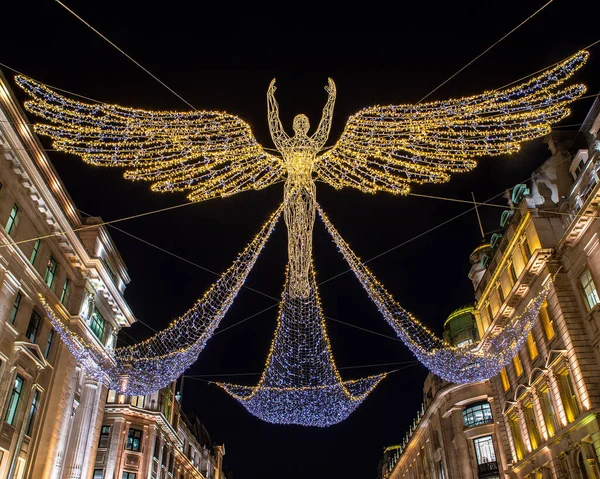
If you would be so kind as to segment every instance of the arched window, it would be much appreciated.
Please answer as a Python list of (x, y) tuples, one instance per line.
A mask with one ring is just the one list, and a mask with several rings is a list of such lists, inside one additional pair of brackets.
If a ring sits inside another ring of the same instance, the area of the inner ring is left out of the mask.
[(466, 427), (472, 427), (494, 422), (490, 405), (487, 401), (484, 401), (471, 404), (464, 408), (462, 413), (464, 425)]

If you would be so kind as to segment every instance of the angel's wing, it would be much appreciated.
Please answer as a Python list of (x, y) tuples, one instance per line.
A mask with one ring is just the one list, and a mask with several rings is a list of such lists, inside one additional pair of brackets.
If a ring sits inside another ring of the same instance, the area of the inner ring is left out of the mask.
[(23, 76), (17, 76), (16, 81), (33, 99), (25, 103), (26, 109), (51, 123), (34, 125), (37, 133), (52, 137), (54, 149), (80, 156), (85, 162), (102, 166), (117, 166), (126, 168), (124, 176), (129, 179), (151, 181), (153, 191), (189, 191), (188, 198), (192, 201), (199, 201), (215, 197), (226, 196), (252, 189), (261, 189), (283, 178), (284, 169), (281, 159), (267, 153), (254, 137), (248, 124), (236, 116), (217, 111), (174, 112), (133, 109), (105, 103), (82, 103), (59, 94), (47, 86)]
[(319, 156), (315, 163), (316, 178), (338, 188), (350, 186), (366, 192), (386, 191), (407, 194), (411, 183), (440, 182), (447, 181), (452, 173), (468, 171), (476, 165), (474, 158), (518, 152), (522, 142), (550, 133), (550, 126), (570, 114), (567, 105), (585, 92), (585, 85), (576, 85), (559, 88), (587, 59), (589, 53), (582, 51), (531, 80), (513, 87), (464, 98), (412, 105), (375, 106), (363, 109), (350, 117), (339, 140), (332, 148)]

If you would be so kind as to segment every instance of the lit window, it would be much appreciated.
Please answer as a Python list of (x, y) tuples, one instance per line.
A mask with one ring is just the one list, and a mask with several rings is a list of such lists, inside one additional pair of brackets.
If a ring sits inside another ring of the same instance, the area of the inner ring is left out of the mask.
[(539, 314), (545, 334), (547, 339), (550, 340), (554, 337), (555, 333), (554, 327), (553, 325), (553, 321), (550, 316), (548, 309), (548, 305), (545, 300), (540, 309)]
[(513, 359), (513, 363), (517, 377), (520, 377), (523, 373), (523, 367), (518, 352), (517, 353)]
[(62, 289), (60, 301), (62, 304), (66, 306), (70, 295), (70, 283), (68, 278), (66, 278)]
[(463, 422), (465, 427), (472, 427), (490, 423), (493, 422), (492, 411), (489, 403), (487, 401), (481, 402), (467, 406), (462, 412), (463, 418)]
[(92, 331), (99, 340), (102, 341), (104, 333), (105, 327), (105, 321), (103, 317), (98, 310), (94, 307), (93, 313), (92, 313), (90, 321), (90, 327)]
[(480, 437), (473, 440), (477, 462), (478, 465), (494, 463), (496, 462), (496, 457), (491, 434), (487, 436)]
[(529, 355), (531, 360), (534, 360), (538, 355), (538, 350), (537, 345), (533, 336), (533, 332), (531, 331), (530, 331), (527, 337), (527, 344)]
[(508, 268), (510, 275), (513, 284), (517, 282), (518, 280), (518, 276), (515, 269), (514, 263), (511, 261), (508, 266)]
[(49, 259), (45, 274), (44, 280), (48, 287), (52, 287), (53, 282), (55, 277), (57, 266), (57, 264), (52, 255)]
[(527, 263), (532, 254), (531, 249), (528, 242), (527, 237), (525, 234), (522, 238), (522, 239), (520, 244), (522, 253), (524, 257), (525, 263)]
[(52, 345), (54, 336), (54, 331), (55, 330), (51, 329), (47, 340), (46, 347), (44, 353), (44, 357), (47, 359), (51, 350)]
[(500, 372), (501, 381), (503, 386), (504, 391), (508, 391), (510, 388), (510, 384), (507, 373), (505, 368), (502, 368), (502, 370)]
[(503, 291), (502, 286), (499, 282), (497, 285), (497, 289), (500, 302), (500, 304), (504, 303), (505, 299), (505, 296)]
[(131, 405), (136, 407), (143, 408), (144, 406), (145, 396), (141, 395), (137, 396), (132, 396), (130, 402)]
[(590, 310), (594, 308), (594, 306), (600, 303), (600, 299), (597, 292), (596, 287), (590, 272), (587, 268), (584, 273), (580, 276), (580, 280), (584, 293), (588, 309)]
[(25, 336), (33, 343), (34, 343), (38, 332), (41, 319), (40, 315), (35, 311), (33, 311), (27, 328)]
[(516, 459), (521, 460), (524, 456), (524, 449), (522, 436), (520, 427), (518, 419), (516, 413), (512, 413), (508, 418), (509, 425), (513, 440), (516, 454)]
[(41, 241), (39, 238), (35, 243), (33, 248), (32, 253), (30, 257), (30, 262), (33, 266), (34, 264), (38, 254)]
[(7, 410), (5, 416), (5, 422), (13, 426), (16, 415), (21, 396), (24, 380), (21, 376), (17, 375), (15, 378), (15, 380), (9, 401)]
[(142, 431), (137, 429), (130, 428), (129, 430), (128, 437), (126, 445), (126, 449), (135, 452), (139, 452), (141, 447)]
[(574, 421), (580, 413), (579, 408), (574, 387), (568, 370), (565, 370), (557, 375), (558, 384), (561, 398), (563, 403), (568, 422), (570, 423)]
[(5, 228), (6, 232), (10, 235), (12, 235), (17, 218), (19, 210), (19, 207), (15, 204), (14, 204), (11, 211), (10, 215)]
[(524, 404), (523, 411), (525, 422), (531, 445), (533, 450), (537, 449), (540, 444), (540, 437), (537, 423), (535, 419), (535, 414), (531, 402), (527, 402), (529, 403)]
[(556, 418), (556, 414), (553, 399), (550, 390), (546, 385), (539, 390), (539, 396), (540, 400), (545, 423), (548, 433), (550, 437), (554, 436), (558, 428), (558, 424)]
[(110, 426), (106, 425), (102, 425), (101, 427), (101, 431), (99, 439), (98, 448), (107, 448), (109, 443)]
[(16, 295), (12, 308), (10, 316), (10, 320), (11, 324), (14, 324), (16, 317), (17, 314), (19, 309), (22, 296), (20, 292), (19, 291)]
[(25, 434), (31, 437), (31, 433), (32, 433), (39, 404), (39, 390), (36, 389), (32, 401), (30, 408), (28, 419), (27, 429)]

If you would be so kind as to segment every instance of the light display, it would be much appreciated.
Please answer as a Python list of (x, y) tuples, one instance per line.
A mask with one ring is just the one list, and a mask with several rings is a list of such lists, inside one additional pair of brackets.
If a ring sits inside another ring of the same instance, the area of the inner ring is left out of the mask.
[(526, 339), (538, 316), (541, 307), (553, 283), (548, 276), (541, 290), (520, 314), (510, 319), (508, 323), (479, 342), (459, 347), (455, 347), (438, 337), (398, 304), (384, 287), (364, 265), (341, 237), (320, 207), (318, 207), (319, 214), (339, 250), (371, 299), (377, 306), (379, 311), (394, 330), (398, 336), (423, 365), (442, 378), (452, 383), (467, 383), (481, 381), (499, 374), (500, 370), (510, 362)]
[(79, 363), (85, 366), (90, 375), (120, 393), (130, 395), (140, 395), (147, 394), (167, 386), (176, 379), (194, 362), (219, 325), (245, 281), (272, 232), (283, 208), (279, 207), (255, 237), (238, 256), (234, 262), (191, 309), (174, 321), (165, 329), (145, 341), (126, 347), (116, 348), (112, 353), (90, 345), (61, 321), (59, 317), (42, 297), (42, 303), (55, 329)]
[(298, 297), (293, 290), (290, 271), (288, 272), (280, 307), (277, 326), (262, 376), (257, 386), (242, 386), (223, 383), (217, 383), (238, 400), (253, 415), (272, 423), (323, 427), (338, 423), (348, 416), (387, 374), (380, 374), (357, 380), (343, 381), (336, 367), (326, 329), (325, 320), (321, 306), (312, 262), (309, 267), (309, 291), (307, 297)]
[(586, 61), (589, 54), (583, 50), (532, 79), (512, 87), (463, 98), (410, 105), (371, 106), (350, 116), (338, 141), (329, 149), (323, 148), (330, 132), (337, 89), (330, 78), (326, 88), (328, 99), (315, 132), (309, 136), (310, 122), (302, 113), (293, 119), (294, 136), (287, 135), (280, 120), (273, 79), (267, 91), (268, 122), (272, 139), (281, 156), (269, 154), (255, 138), (248, 124), (236, 116), (220, 111), (171, 112), (142, 110), (102, 103), (86, 103), (71, 99), (28, 77), (16, 76), (17, 83), (32, 97), (24, 106), (50, 123), (34, 125), (37, 132), (52, 138), (54, 149), (80, 156), (85, 162), (99, 166), (122, 167), (126, 178), (151, 182), (151, 190), (165, 192), (186, 191), (191, 202), (263, 188), (285, 180), (283, 204), (230, 269), (215, 284), (190, 311), (148, 341), (109, 353), (92, 350), (85, 341), (61, 323), (46, 302), (47, 310), (69, 349), (94, 375), (124, 394), (136, 395), (158, 389), (178, 377), (195, 360), (233, 301), (282, 211), (288, 231), (288, 272), (276, 331), (263, 375), (257, 387), (220, 384), (252, 413), (269, 422), (324, 426), (334, 424), (348, 416), (385, 375), (378, 375), (354, 381), (342, 381), (335, 366), (323, 322), (312, 263), (312, 233), (317, 211), (342, 254), (388, 323), (422, 363), (438, 375), (452, 382), (478, 381), (493, 376), (513, 357), (529, 332), (551, 280), (521, 314), (474, 346), (451, 347), (402, 309), (344, 242), (316, 202), (316, 181), (326, 182), (335, 188), (352, 187), (367, 193), (407, 194), (412, 184), (448, 181), (452, 173), (465, 172), (475, 167), (477, 157), (516, 153), (523, 142), (549, 133), (552, 125), (569, 114), (568, 105), (585, 93), (585, 85), (563, 85)]

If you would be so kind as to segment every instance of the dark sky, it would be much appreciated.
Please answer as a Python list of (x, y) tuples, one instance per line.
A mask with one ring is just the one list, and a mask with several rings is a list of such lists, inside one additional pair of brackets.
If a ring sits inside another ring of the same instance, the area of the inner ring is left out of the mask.
[[(198, 109), (225, 110), (249, 122), (260, 144), (273, 148), (267, 128), (265, 93), (270, 80), (276, 77), (282, 118), (289, 129), (294, 114), (306, 113), (316, 125), (325, 101), (327, 76), (337, 84), (337, 102), (329, 145), (337, 139), (348, 116), (368, 105), (416, 102), (541, 7), (544, 1), (464, 2), (376, 2), (327, 8), (323, 4), (283, 3), (269, 10), (240, 9), (229, 1), (206, 7), (204, 2), (121, 2), (68, 2), (71, 8)], [(421, 387), (427, 371), (418, 364), (388, 377), (345, 422), (325, 429), (270, 425), (252, 416), (217, 386), (190, 378), (185, 385), (184, 408), (202, 418), (215, 442), (226, 444), (225, 462), (237, 479), (271, 478), (372, 479), (384, 447), (400, 442), (421, 403)], [(468, 205), (413, 196), (370, 195), (318, 185), (316, 197), (334, 224), (363, 261), (383, 254), (368, 264), (397, 300), (439, 334), (450, 311), (473, 300), (468, 255), (482, 240), (474, 211), (443, 224), (468, 209)], [(144, 108), (188, 110), (188, 106), (61, 7), (57, 2), (12, 2), (2, 5), (3, 26), (0, 30), (0, 62), (45, 83), (103, 101)], [(119, 228), (212, 271), (223, 272), (282, 199), (282, 183), (264, 190), (210, 201), (121, 223)], [(501, 86), (554, 63), (599, 39), (596, 2), (557, 0), (432, 95), (431, 100), (476, 93)], [(376, 310), (352, 275), (346, 274), (322, 286), (321, 295), (326, 315), (381, 335), (331, 321), (327, 325), (338, 366), (347, 379), (394, 369), (399, 366), (353, 367), (410, 361), (414, 359)], [(125, 295), (136, 317), (158, 329), (187, 310), (214, 280), (215, 276), (115, 230), (110, 230), (133, 278)], [(50, 152), (49, 156), (81, 211), (110, 220), (183, 203), (185, 195), (150, 194), (147, 184), (126, 182), (121, 171), (87, 166), (76, 157)], [(545, 144), (536, 139), (512, 157), (484, 158), (473, 172), (454, 176), (448, 184), (413, 187), (414, 193), (462, 199), (486, 200), (525, 180), (549, 155)], [(188, 374), (205, 375), (261, 372), (276, 321), (274, 309), (214, 336)], [(282, 287), (286, 254), (286, 233), (281, 222), (246, 284), (278, 298)], [(347, 270), (320, 222), (316, 221), (314, 255), (320, 282)], [(273, 304), (270, 300), (244, 289), (221, 324), (222, 330)], [(591, 60), (577, 76), (595, 95), (600, 89), (600, 44), (591, 49)], [(592, 98), (579, 101), (562, 125), (580, 124), (592, 102)], [(485, 232), (498, 229), (501, 209), (481, 208)], [(150, 333), (139, 323), (126, 334), (140, 338)], [(259, 376), (226, 377), (233, 382), (254, 384)]]

